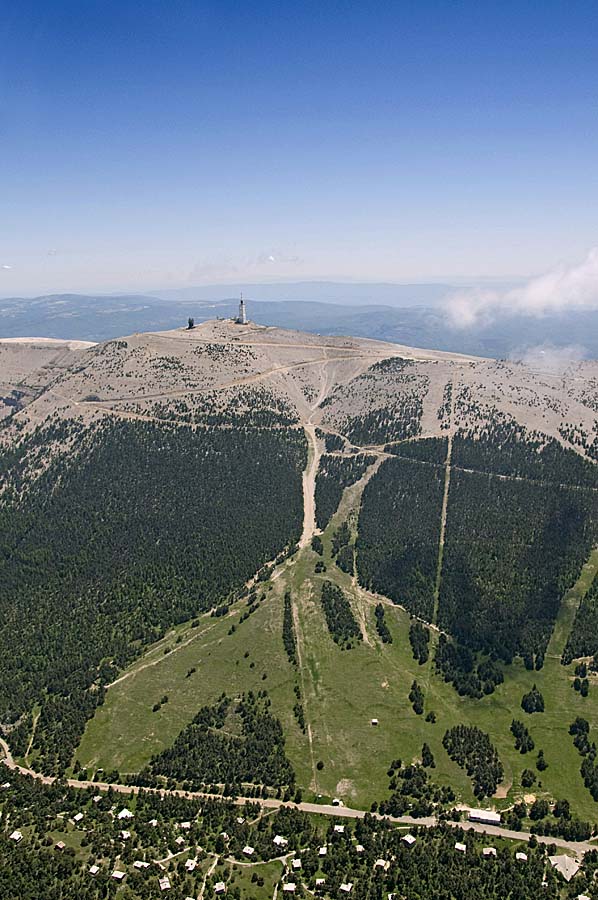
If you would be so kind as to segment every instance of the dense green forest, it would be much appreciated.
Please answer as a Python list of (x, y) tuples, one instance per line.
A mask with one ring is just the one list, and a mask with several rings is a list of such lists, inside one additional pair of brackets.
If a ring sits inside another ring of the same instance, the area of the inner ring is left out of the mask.
[[(103, 697), (102, 686), (147, 643), (161, 636), (165, 628), (194, 616), (235, 592), (266, 563), (299, 538), (302, 521), (301, 473), (307, 459), (304, 435), (297, 430), (201, 430), (109, 419), (76, 435), (76, 448), (67, 455), (57, 455), (35, 479), (30, 473), (34, 463), (58, 436), (43, 429), (27, 440), (23, 453), (11, 451), (1, 464), (5, 489), (0, 507), (0, 722), (13, 723), (36, 702), (42, 702), (33, 748), (39, 766), (48, 773), (65, 769), (86, 721)], [(65, 422), (61, 427), (67, 437), (77, 427)]]
[(492, 744), (488, 735), (475, 726), (457, 725), (446, 731), (443, 740), (443, 744), (450, 758), (467, 771), (472, 780), (476, 797), (482, 798), (493, 795), (503, 778), (503, 767), (496, 750)]
[(403, 441), (395, 444), (388, 444), (385, 448), (385, 452), (404, 458), (409, 458), (437, 465), (444, 465), (447, 453), (447, 438), (423, 438), (423, 439)]
[(588, 461), (575, 452), (565, 448), (554, 439), (535, 433), (531, 433), (514, 421), (503, 418), (497, 421), (484, 423), (475, 434), (475, 440), (469, 435), (456, 434), (453, 441), (452, 462), (455, 466), (501, 475), (524, 478), (551, 483), (555, 485), (564, 484), (588, 488), (598, 488), (598, 466)]
[(598, 536), (598, 505), (593, 491), (522, 481), (509, 480), (454, 470), (451, 478), (439, 605), (439, 625), (468, 646), (494, 652), (508, 662), (518, 653), (541, 663), (564, 592), (574, 583)]
[(563, 664), (567, 665), (574, 659), (598, 654), (598, 577), (595, 577), (579, 607), (563, 653)]
[(239, 785), (246, 783), (273, 787), (288, 786), (294, 784), (295, 776), (284, 749), (285, 743), (281, 723), (271, 714), (268, 694), (264, 691), (256, 695), (252, 691), (235, 701), (223, 695), (213, 706), (202, 707), (194, 718), (180, 733), (172, 746), (152, 758), (147, 768), (136, 779), (136, 783), (155, 784), (155, 776), (163, 776), (172, 781), (183, 785), (186, 790), (198, 790), (212, 784)]
[(427, 769), (435, 766), (428, 747), (424, 745), (422, 755), (423, 765), (402, 765), (401, 760), (394, 760), (388, 771), (390, 797), (376, 805), (378, 812), (385, 815), (400, 816), (408, 814), (415, 818), (432, 815), (435, 810), (445, 808), (456, 801), (455, 794), (450, 787), (437, 785), (433, 782)]
[(290, 663), (294, 666), (298, 665), (296, 638), (293, 616), (292, 601), (291, 593), (287, 590), (284, 597), (283, 628), (283, 644)]
[(422, 665), (426, 663), (429, 657), (429, 652), (430, 630), (420, 622), (413, 620), (410, 625), (409, 634), (409, 638), (414, 658)]
[(440, 673), (446, 682), (452, 683), (458, 693), (462, 696), (468, 696), (479, 699), (485, 694), (492, 694), (496, 686), (504, 681), (504, 674), (497, 661), (491, 658), (479, 660), (479, 656), (473, 652), (466, 646), (448, 637), (444, 634), (440, 634), (434, 659), (436, 671)]
[(375, 460), (374, 456), (362, 454), (346, 457), (325, 454), (321, 458), (316, 480), (315, 498), (316, 502), (316, 524), (319, 529), (325, 529), (330, 520), (338, 508), (344, 489), (359, 480), (369, 467)]
[(386, 595), (413, 613), (429, 620), (432, 619), (444, 479), (444, 469), (424, 465), (420, 462), (398, 459), (387, 459), (365, 487), (359, 521), (359, 530), (356, 544), (358, 576), (361, 584), (370, 589)]
[(351, 649), (357, 640), (361, 641), (363, 637), (359, 626), (355, 619), (350, 604), (341, 588), (329, 581), (324, 581), (321, 590), (321, 601), (328, 629), (334, 641), (343, 649)]

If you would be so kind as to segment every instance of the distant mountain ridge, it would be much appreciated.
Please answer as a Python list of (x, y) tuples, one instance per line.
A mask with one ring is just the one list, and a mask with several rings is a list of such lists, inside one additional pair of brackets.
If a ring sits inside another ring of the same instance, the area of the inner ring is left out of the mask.
[[(547, 345), (557, 348), (578, 348), (573, 354), (598, 359), (598, 311), (576, 311), (539, 317), (527, 316), (503, 317), (490, 324), (482, 324), (466, 329), (454, 328), (445, 310), (431, 300), (428, 306), (361, 305), (355, 301), (342, 303), (289, 299), (252, 299), (252, 287), (247, 292), (249, 316), (256, 323), (331, 335), (353, 335), (421, 347), (495, 358), (516, 357), (532, 346)], [(100, 341), (135, 332), (167, 330), (184, 324), (191, 315), (198, 323), (214, 317), (230, 317), (236, 313), (238, 299), (233, 293), (235, 286), (226, 286), (231, 293), (228, 299), (206, 299), (198, 294), (189, 299), (149, 295), (96, 295), (62, 294), (41, 296), (32, 299), (10, 298), (0, 301), (0, 337), (43, 336), (65, 339)]]

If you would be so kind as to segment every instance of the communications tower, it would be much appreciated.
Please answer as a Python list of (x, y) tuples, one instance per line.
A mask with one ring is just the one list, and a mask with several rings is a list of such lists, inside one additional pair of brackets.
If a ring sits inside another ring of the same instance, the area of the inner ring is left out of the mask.
[(236, 322), (237, 324), (246, 325), (248, 321), (247, 318), (246, 307), (244, 299), (241, 293), (240, 299), (238, 317), (237, 315)]

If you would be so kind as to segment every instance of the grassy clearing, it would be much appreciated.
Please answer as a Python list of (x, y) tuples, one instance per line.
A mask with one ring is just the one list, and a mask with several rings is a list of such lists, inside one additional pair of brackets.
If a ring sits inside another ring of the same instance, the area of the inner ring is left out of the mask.
[[(569, 798), (580, 817), (598, 821), (598, 808), (584, 787), (579, 772), (580, 758), (567, 731), (577, 714), (598, 722), (598, 679), (593, 679), (587, 699), (572, 690), (573, 666), (562, 667), (559, 656), (578, 603), (590, 580), (591, 569), (585, 569), (579, 583), (567, 594), (543, 670), (530, 673), (519, 662), (505, 669), (505, 682), (493, 694), (478, 701), (460, 697), (434, 673), (431, 660), (422, 667), (413, 659), (408, 638), (409, 615), (399, 607), (386, 606), (386, 619), (394, 642), (382, 645), (375, 631), (374, 601), (332, 563), (329, 555), (330, 533), (351, 512), (351, 487), (324, 537), (326, 573), (316, 576), (313, 568), (318, 557), (308, 548), (286, 564), (267, 592), (267, 600), (232, 634), (227, 633), (245, 607), (224, 619), (204, 618), (195, 630), (186, 625), (160, 643), (130, 670), (131, 675), (110, 688), (105, 704), (89, 724), (77, 756), (83, 765), (132, 772), (141, 767), (153, 753), (169, 745), (202, 704), (211, 702), (223, 691), (234, 694), (250, 689), (267, 688), (287, 736), (287, 750), (308, 800), (312, 769), (307, 737), (300, 731), (293, 714), (295, 675), (282, 646), (282, 595), (290, 588), (296, 606), (302, 647), (305, 715), (312, 729), (314, 758), (325, 765), (317, 774), (317, 792), (324, 797), (342, 796), (346, 803), (365, 808), (387, 795), (387, 769), (392, 759), (418, 760), (424, 740), (430, 745), (437, 764), (432, 776), (441, 783), (450, 783), (464, 802), (474, 802), (468, 777), (448, 757), (441, 743), (446, 729), (460, 722), (476, 725), (491, 735), (503, 761), (508, 798), (497, 800), (499, 807), (527, 793)], [(333, 574), (357, 610), (371, 641), (346, 652), (340, 649), (329, 635), (320, 603), (321, 580)], [(515, 751), (510, 725), (514, 717), (526, 722), (537, 748), (524, 756)], [(414, 713), (407, 696), (414, 678), (424, 687), (426, 712), (433, 709), (437, 717), (433, 725)], [(527, 716), (520, 707), (521, 697), (535, 682), (544, 695), (546, 713)], [(522, 769), (535, 769), (536, 751), (542, 747), (549, 765), (534, 787), (525, 791), (519, 786)], [(151, 707), (166, 693), (170, 699), (154, 714)], [(171, 652), (164, 656), (164, 646), (172, 646)], [(373, 717), (380, 721), (377, 727), (370, 724)], [(185, 677), (192, 666), (197, 672)]]
[[(241, 897), (250, 900), (268, 900), (273, 896), (274, 888), (280, 879), (283, 869), (281, 862), (272, 862), (266, 864), (247, 866), (242, 866), (234, 864), (229, 865), (228, 872), (224, 871), (222, 880), (227, 881), (227, 892), (237, 887), (240, 891)], [(258, 880), (251, 881), (254, 873)], [(263, 880), (263, 884), (259, 883)]]
[[(184, 725), (188, 723), (202, 705), (212, 702), (223, 692), (233, 694), (265, 688), (269, 691), (275, 708), (281, 715), (290, 748), (300, 735), (292, 713), (293, 675), (282, 646), (282, 608), (280, 590), (274, 587), (256, 612), (239, 626), (238, 621), (244, 605), (232, 616), (219, 619), (203, 619), (200, 628), (181, 630), (182, 641), (167, 655), (157, 655), (154, 648), (148, 657), (153, 661), (159, 659), (158, 665), (146, 666), (146, 656), (130, 670), (130, 676), (110, 688), (105, 702), (88, 726), (77, 754), (83, 766), (115, 768), (122, 772), (134, 772), (146, 763), (152, 755), (170, 745)], [(166, 694), (169, 700), (155, 713), (151, 709)], [(231, 624), (236, 624), (236, 632), (228, 634)], [(187, 673), (194, 668), (195, 672), (187, 678)]]
[(565, 594), (547, 651), (547, 655), (560, 658), (563, 652), (573, 625), (577, 611), (582, 600), (589, 589), (598, 571), (598, 548), (595, 548), (583, 568), (579, 578), (575, 585)]

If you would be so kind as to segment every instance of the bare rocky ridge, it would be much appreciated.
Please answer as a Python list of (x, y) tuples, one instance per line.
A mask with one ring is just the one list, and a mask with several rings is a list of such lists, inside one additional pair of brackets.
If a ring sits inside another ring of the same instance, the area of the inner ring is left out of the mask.
[(4, 413), (15, 413), (1, 440), (7, 442), (45, 422), (72, 417), (87, 423), (107, 415), (188, 423), (200, 428), (213, 412), (227, 410), (246, 415), (260, 406), (284, 415), (284, 423), (298, 427), (310, 422), (327, 431), (356, 434), (355, 422), (366, 416), (375, 416), (381, 440), (352, 439), (354, 443), (381, 444), (393, 439), (392, 420), (413, 416), (413, 426), (405, 436), (434, 436), (446, 434), (451, 403), (455, 412), (451, 428), (467, 431), (490, 421), (515, 422), (529, 431), (547, 435), (584, 455), (598, 436), (598, 361), (577, 362), (563, 372), (534, 370), (522, 363), (508, 363), (363, 339), (321, 336), (254, 325), (238, 326), (229, 321), (219, 320), (204, 323), (194, 329), (133, 335), (81, 349), (72, 342), (0, 342), (0, 396), (11, 397), (18, 390), (17, 402), (2, 408)]

